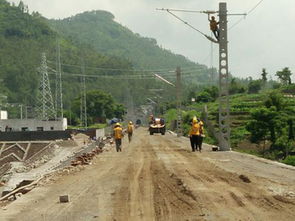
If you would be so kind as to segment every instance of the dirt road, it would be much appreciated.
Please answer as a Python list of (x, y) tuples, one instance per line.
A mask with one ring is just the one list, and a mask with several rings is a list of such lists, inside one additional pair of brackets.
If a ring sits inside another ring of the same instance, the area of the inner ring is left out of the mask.
[[(122, 153), (116, 153), (113, 149), (100, 155), (92, 164), (79, 172), (62, 177), (50, 185), (39, 187), (6, 207), (0, 210), (0, 220), (44, 221), (49, 220), (123, 220), (227, 220), (294, 220), (295, 214), (295, 169), (285, 167), (256, 159), (246, 155), (231, 153), (214, 153), (210, 152), (192, 153), (187, 140), (168, 134), (164, 136), (158, 135), (150, 136), (144, 127), (136, 131), (133, 141), (129, 145), (125, 139)], [(65, 194), (69, 194), (71, 202), (66, 204), (58, 204), (58, 197)]]

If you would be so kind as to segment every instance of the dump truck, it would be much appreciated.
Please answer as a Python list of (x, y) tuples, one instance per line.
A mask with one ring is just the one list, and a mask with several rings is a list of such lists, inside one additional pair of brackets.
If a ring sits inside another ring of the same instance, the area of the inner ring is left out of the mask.
[(155, 118), (150, 122), (149, 129), (150, 135), (153, 135), (155, 133), (162, 133), (160, 134), (165, 135), (166, 129), (166, 127), (164, 119), (160, 118)]

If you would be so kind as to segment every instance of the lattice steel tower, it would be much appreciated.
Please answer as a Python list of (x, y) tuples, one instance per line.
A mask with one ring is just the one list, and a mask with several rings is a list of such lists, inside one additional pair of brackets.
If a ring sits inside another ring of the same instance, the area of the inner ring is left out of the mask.
[(37, 103), (36, 108), (37, 118), (40, 119), (44, 120), (55, 119), (56, 115), (56, 112), (54, 106), (50, 85), (47, 68), (46, 54), (42, 52), (41, 65), (39, 69), (40, 77), (40, 79), (37, 96)]

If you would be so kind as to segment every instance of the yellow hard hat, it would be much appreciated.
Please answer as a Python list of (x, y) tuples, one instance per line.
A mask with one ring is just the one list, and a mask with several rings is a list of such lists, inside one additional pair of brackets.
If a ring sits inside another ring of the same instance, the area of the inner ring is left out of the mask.
[(129, 124), (133, 124), (132, 121), (129, 121)]
[(116, 123), (115, 126), (121, 126), (120, 123)]
[(193, 123), (197, 123), (197, 117), (195, 115), (193, 118)]

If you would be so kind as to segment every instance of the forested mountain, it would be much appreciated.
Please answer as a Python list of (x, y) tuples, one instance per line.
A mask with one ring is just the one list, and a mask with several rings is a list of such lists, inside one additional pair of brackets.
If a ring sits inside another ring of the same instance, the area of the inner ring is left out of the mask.
[[(53, 95), (55, 95), (55, 86), (57, 49), (57, 42), (61, 43), (60, 47), (63, 77), (64, 104), (66, 108), (70, 107), (73, 100), (81, 94), (81, 74), (86, 75), (86, 86), (88, 91), (96, 89), (111, 93), (117, 102), (136, 105), (146, 103), (146, 97), (156, 96), (148, 89), (161, 88), (165, 90), (162, 95), (166, 99), (173, 101), (175, 92), (173, 88), (154, 79), (151, 73), (141, 72), (137, 69), (160, 69), (173, 70), (177, 66), (186, 67), (186, 78), (191, 82), (207, 82), (209, 71), (205, 66), (196, 64), (179, 55), (174, 54), (157, 46), (156, 40), (141, 37), (115, 22), (112, 14), (102, 11), (87, 12), (64, 20), (48, 20), (37, 12), (30, 13), (27, 7), (21, 1), (18, 6), (12, 5), (4, 0), (0, 0), (0, 86), (1, 99), (7, 97), (7, 101), (2, 101), (2, 110), (5, 103), (16, 103), (28, 106), (35, 106), (36, 96), (40, 75), (38, 71), (41, 61), (41, 54), (45, 52), (48, 60), (49, 72)], [(175, 82), (175, 73), (170, 73), (171, 80)], [(192, 78), (187, 74), (193, 74)]]
[[(8, 96), (8, 103), (21, 103), (27, 105), (34, 105), (39, 78), (38, 69), (41, 62), (41, 53), (45, 52), (48, 60), (49, 70), (55, 69), (57, 39), (61, 44), (61, 52), (62, 62), (68, 64), (72, 64), (72, 66), (62, 66), (65, 73), (64, 80), (65, 101), (67, 105), (73, 98), (74, 94), (79, 94), (79, 77), (72, 77), (65, 74), (81, 74), (82, 56), (84, 65), (95, 67), (111, 67), (115, 69), (131, 69), (132, 65), (128, 60), (116, 57), (103, 55), (86, 46), (80, 46), (74, 43), (69, 39), (61, 37), (53, 30), (49, 26), (46, 19), (38, 13), (29, 14), (25, 6), (21, 4), (17, 6), (12, 6), (4, 0), (0, 0), (0, 65), (1, 91), (3, 95)], [(118, 74), (124, 74), (124, 72), (112, 71), (112, 73), (107, 73), (103, 71), (98, 71), (94, 69), (86, 69), (87, 74), (107, 74), (111, 75)], [(50, 71), (50, 78), (52, 82), (52, 89), (54, 92), (54, 81), (55, 77), (54, 72)], [(96, 79), (94, 81), (87, 79), (87, 83), (92, 90), (91, 84), (95, 85)], [(99, 87), (104, 90), (105, 81)], [(123, 87), (118, 85), (121, 89)]]
[[(61, 20), (50, 20), (50, 24), (56, 31), (62, 35), (70, 38), (79, 43), (89, 44), (90, 45), (99, 52), (102, 53), (125, 58), (131, 61), (135, 68), (146, 68), (150, 69), (165, 68), (174, 68), (177, 66), (196, 66), (196, 64), (190, 61), (181, 55), (177, 55), (169, 51), (159, 47), (156, 40), (152, 38), (141, 37), (139, 34), (135, 34), (127, 28), (114, 21), (114, 15), (105, 11), (93, 11), (89, 12), (85, 12), (72, 17)], [(201, 66), (205, 69), (207, 67)]]

